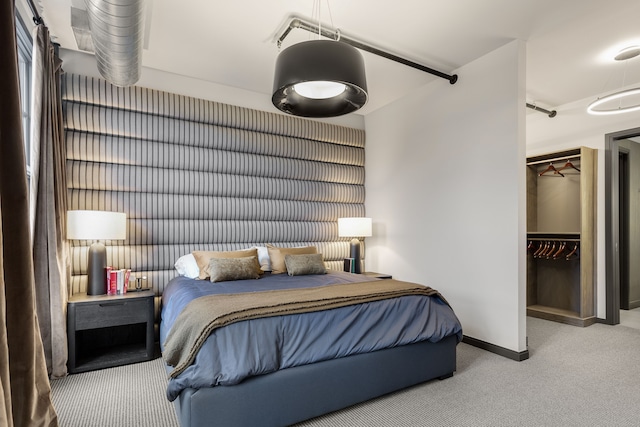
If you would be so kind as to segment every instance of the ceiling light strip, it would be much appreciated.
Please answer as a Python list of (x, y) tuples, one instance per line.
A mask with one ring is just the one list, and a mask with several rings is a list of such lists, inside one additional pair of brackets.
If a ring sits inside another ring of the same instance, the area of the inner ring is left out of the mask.
[(284, 30), (282, 34), (277, 40), (279, 47), (292, 29), (297, 28), (305, 30), (315, 34), (320, 34), (325, 37), (343, 42), (357, 48), (382, 57), (439, 77), (448, 80), (451, 84), (455, 84), (458, 78), (456, 74), (450, 75), (414, 62), (377, 48), (344, 35), (338, 31), (333, 29), (328, 29), (324, 25), (322, 29), (316, 24), (299, 17), (293, 16), (289, 22), (288, 26)]
[(596, 115), (611, 115), (629, 112), (638, 111), (640, 110), (640, 103), (638, 103), (625, 107), (620, 106), (607, 109), (596, 109), (601, 105), (613, 101), (637, 95), (640, 95), (640, 88), (636, 88), (618, 92), (599, 98), (588, 105), (587, 111), (589, 114)]

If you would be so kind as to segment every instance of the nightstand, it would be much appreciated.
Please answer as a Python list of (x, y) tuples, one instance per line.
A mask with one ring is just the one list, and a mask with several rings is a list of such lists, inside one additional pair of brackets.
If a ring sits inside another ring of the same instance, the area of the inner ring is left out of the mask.
[(382, 279), (392, 279), (392, 275), (382, 273), (372, 272), (363, 272), (362, 275), (365, 275), (371, 277)]
[(151, 360), (154, 354), (154, 291), (147, 290), (139, 292), (129, 292), (123, 295), (109, 296), (105, 295), (89, 296), (82, 294), (75, 295), (69, 299), (67, 315), (68, 349), (68, 369), (71, 374), (132, 363)]

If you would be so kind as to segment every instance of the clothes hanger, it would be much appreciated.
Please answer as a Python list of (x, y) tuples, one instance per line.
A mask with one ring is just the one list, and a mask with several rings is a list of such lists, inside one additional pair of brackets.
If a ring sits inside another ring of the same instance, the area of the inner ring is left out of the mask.
[(570, 260), (571, 256), (573, 256), (576, 252), (578, 249), (578, 243), (576, 243), (571, 251), (571, 252), (566, 255), (566, 260)]
[(564, 177), (564, 174), (560, 173), (553, 165), (551, 162), (548, 167), (543, 172), (539, 173), (539, 176), (542, 176), (548, 172), (552, 172), (551, 171), (555, 174), (557, 174), (563, 177)]
[(550, 259), (553, 254), (555, 253), (556, 249), (556, 241), (552, 241), (552, 246), (542, 255), (546, 257), (546, 259)]
[(538, 249), (534, 254), (534, 258), (538, 258), (539, 257), (545, 252), (549, 245), (549, 242), (540, 242), (540, 245)]
[(560, 246), (558, 250), (553, 254), (553, 259), (558, 259), (563, 252), (564, 252), (566, 248), (567, 242), (563, 241), (562, 241)]
[(542, 241), (540, 241), (539, 244), (538, 248), (533, 252), (533, 257), (536, 258), (543, 248), (545, 243)]
[(565, 169), (571, 168), (579, 172), (580, 172), (580, 169), (574, 166), (572, 162), (569, 160), (567, 160), (566, 164), (560, 168), (556, 170), (559, 172)]

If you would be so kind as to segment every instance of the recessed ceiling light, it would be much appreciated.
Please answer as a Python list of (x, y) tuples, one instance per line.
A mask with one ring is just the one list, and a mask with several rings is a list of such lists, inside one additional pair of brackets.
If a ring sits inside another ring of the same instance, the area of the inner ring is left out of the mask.
[(627, 60), (635, 57), (639, 55), (640, 55), (640, 46), (630, 46), (626, 48), (625, 48), (618, 52), (618, 53), (614, 58), (615, 60), (620, 61)]

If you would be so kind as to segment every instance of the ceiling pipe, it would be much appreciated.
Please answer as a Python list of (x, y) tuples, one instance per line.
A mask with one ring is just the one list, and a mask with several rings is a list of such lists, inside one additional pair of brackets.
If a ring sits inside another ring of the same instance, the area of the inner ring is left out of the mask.
[(448, 80), (451, 84), (455, 84), (458, 78), (456, 74), (450, 75), (425, 66), (406, 59), (382, 50), (350, 37), (341, 34), (339, 30), (328, 29), (324, 26), (320, 28), (319, 25), (294, 15), (290, 20), (288, 25), (284, 30), (281, 36), (276, 40), (279, 48), (292, 29), (296, 28), (308, 31), (315, 34), (320, 34), (325, 37), (345, 43), (357, 48), (399, 63), (439, 77)]
[(547, 114), (549, 118), (553, 118), (557, 115), (557, 111), (555, 110), (549, 110), (539, 107), (534, 104), (528, 103), (526, 103), (526, 107), (527, 107), (536, 111), (538, 111)]
[(99, 72), (108, 82), (114, 85), (124, 87), (133, 85), (140, 79), (143, 35), (144, 0), (84, 0), (87, 10), (89, 25)]

